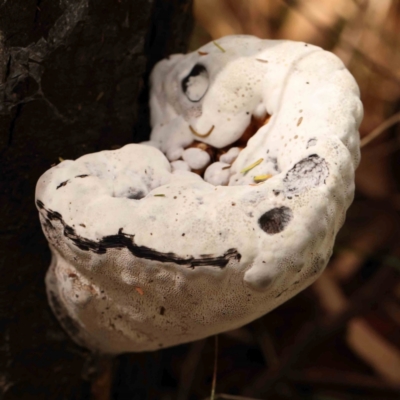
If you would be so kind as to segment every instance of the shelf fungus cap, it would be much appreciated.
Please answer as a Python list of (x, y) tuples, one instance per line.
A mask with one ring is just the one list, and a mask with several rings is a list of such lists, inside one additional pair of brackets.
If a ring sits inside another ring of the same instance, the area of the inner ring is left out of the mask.
[[(127, 145), (121, 149), (90, 154), (73, 161), (64, 161), (44, 173), (37, 184), (36, 201), (42, 226), (53, 255), (46, 281), (50, 304), (61, 323), (75, 341), (95, 351), (112, 354), (153, 350), (199, 339), (244, 325), (278, 306), (312, 283), (324, 269), (331, 255), (335, 237), (343, 222), (354, 193), (354, 171), (359, 161), (358, 129), (362, 116), (358, 87), (339, 59), (317, 47), (303, 43), (261, 40), (250, 36), (228, 36), (187, 55), (176, 55), (157, 64), (151, 78), (152, 135), (149, 143)], [(204, 155), (198, 151), (183, 152), (195, 141), (216, 149), (236, 148), (235, 157), (210, 160), (209, 173), (212, 184), (190, 170), (190, 153)], [(234, 144), (253, 121), (269, 117), (268, 122), (259, 126), (243, 149)], [(179, 161), (182, 154), (189, 159)]]

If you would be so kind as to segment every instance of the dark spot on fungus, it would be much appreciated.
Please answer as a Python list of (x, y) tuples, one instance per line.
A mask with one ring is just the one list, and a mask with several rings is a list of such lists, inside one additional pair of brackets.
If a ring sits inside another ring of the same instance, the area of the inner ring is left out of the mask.
[(287, 191), (291, 194), (301, 193), (310, 189), (316, 187), (325, 183), (326, 179), (329, 175), (329, 171), (328, 166), (325, 160), (316, 154), (313, 154), (297, 163), (286, 175), (283, 181), (286, 185)]
[(275, 234), (283, 231), (292, 219), (293, 218), (293, 214), (290, 208), (283, 206), (281, 207), (272, 209), (263, 214), (260, 218), (258, 222), (262, 230), (269, 234)]
[(81, 175), (75, 176), (75, 178), (84, 178), (90, 176), (86, 174)]
[(298, 126), (302, 123), (303, 119), (303, 117), (301, 117), (298, 119), (297, 126)]
[(59, 184), (56, 188), (56, 190), (64, 186), (66, 186), (69, 181), (70, 180), (67, 180)]
[(277, 158), (273, 157), (269, 157), (269, 161), (273, 163), (273, 167), (275, 171), (280, 172), (279, 169), (278, 162)]
[(159, 314), (163, 316), (164, 315), (166, 310), (165, 307), (161, 306), (159, 312)]

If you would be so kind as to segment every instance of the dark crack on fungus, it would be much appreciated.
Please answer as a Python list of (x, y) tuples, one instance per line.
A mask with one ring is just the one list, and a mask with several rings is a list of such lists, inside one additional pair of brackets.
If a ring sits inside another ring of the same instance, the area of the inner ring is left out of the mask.
[(327, 178), (329, 175), (329, 169), (325, 160), (316, 154), (313, 154), (295, 164), (293, 168), (287, 173), (283, 181), (286, 185), (286, 190), (288, 194), (298, 194), (325, 183)]
[(46, 225), (50, 226), (55, 229), (50, 221), (58, 221), (64, 228), (63, 232), (64, 236), (73, 242), (75, 246), (84, 251), (90, 251), (99, 254), (105, 254), (108, 249), (121, 249), (125, 248), (129, 250), (134, 257), (146, 259), (165, 263), (170, 262), (180, 265), (185, 265), (192, 269), (203, 266), (210, 266), (224, 268), (232, 260), (240, 261), (242, 255), (235, 249), (229, 249), (223, 254), (219, 256), (215, 256), (210, 254), (203, 254), (197, 258), (193, 256), (184, 258), (171, 252), (167, 253), (160, 252), (146, 246), (139, 246), (134, 243), (134, 235), (123, 233), (122, 227), (115, 235), (106, 236), (98, 241), (92, 240), (81, 236), (76, 233), (75, 229), (65, 223), (60, 213), (45, 208), (44, 203), (37, 199), (36, 203), (38, 207), (42, 212), (46, 221)]
[(56, 188), (56, 190), (62, 187), (66, 186), (69, 181), (70, 180), (67, 180), (59, 184)]
[(293, 218), (293, 214), (290, 208), (283, 206), (281, 207), (272, 209), (263, 214), (260, 218), (258, 222), (262, 230), (269, 234), (274, 234), (282, 232), (292, 219)]

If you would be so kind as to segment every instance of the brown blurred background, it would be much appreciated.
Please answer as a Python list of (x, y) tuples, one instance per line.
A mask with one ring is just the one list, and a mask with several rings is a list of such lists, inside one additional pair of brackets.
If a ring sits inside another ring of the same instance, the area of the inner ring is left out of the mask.
[[(220, 336), (217, 375), (217, 392), (220, 399), (400, 399), (400, 259), (399, 220), (400, 198), (399, 192), (400, 104), (400, 0), (194, 0), (194, 11), (196, 24), (191, 42), (191, 50), (222, 36), (232, 34), (250, 34), (269, 39), (287, 39), (309, 42), (331, 51), (339, 57), (355, 77), (360, 87), (365, 114), (360, 130), (362, 149), (362, 161), (356, 175), (357, 191), (355, 200), (337, 240), (334, 256), (322, 277), (310, 288), (260, 320), (239, 330)], [(213, 340), (208, 340), (207, 345), (196, 343), (191, 345), (192, 352), (187, 353), (178, 399), (200, 398), (204, 388), (197, 377), (199, 365), (206, 361), (197, 354), (206, 346), (211, 371)]]

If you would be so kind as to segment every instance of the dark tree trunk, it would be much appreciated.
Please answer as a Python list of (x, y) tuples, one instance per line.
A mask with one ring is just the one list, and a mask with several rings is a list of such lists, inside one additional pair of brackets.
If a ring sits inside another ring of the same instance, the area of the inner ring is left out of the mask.
[[(149, 71), (155, 62), (171, 53), (185, 51), (191, 27), (191, 0), (0, 0), (0, 268), (0, 398), (7, 400), (42, 399), (89, 399), (93, 390), (89, 381), (91, 372), (99, 363), (84, 350), (74, 345), (61, 329), (48, 307), (43, 279), (51, 258), (42, 234), (34, 201), (35, 184), (40, 175), (60, 158), (73, 159), (87, 153), (120, 146), (130, 142), (144, 140), (149, 134), (147, 99), (147, 80)], [(148, 356), (138, 356), (138, 362), (148, 364)], [(123, 370), (127, 358), (120, 358), (119, 371)], [(125, 398), (114, 385), (114, 392), (120, 400)], [(132, 372), (140, 368), (130, 366)]]

